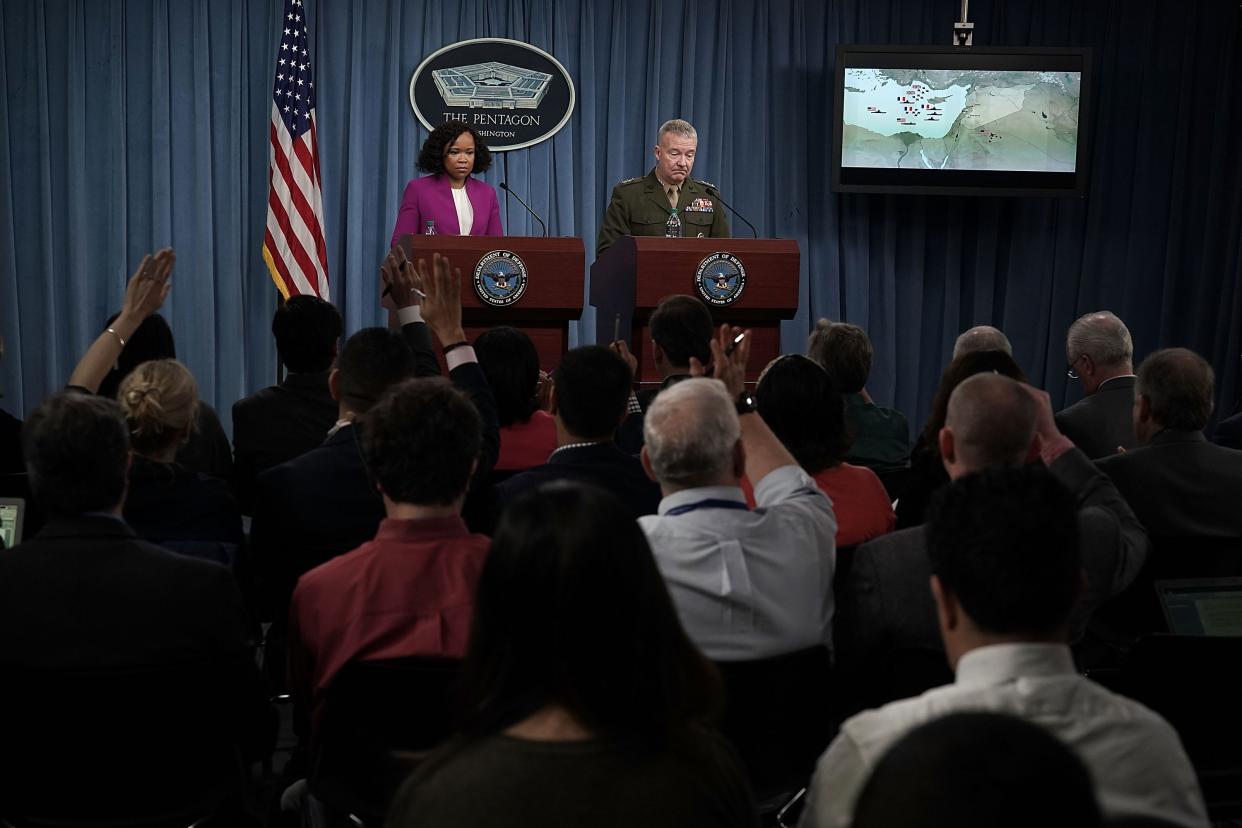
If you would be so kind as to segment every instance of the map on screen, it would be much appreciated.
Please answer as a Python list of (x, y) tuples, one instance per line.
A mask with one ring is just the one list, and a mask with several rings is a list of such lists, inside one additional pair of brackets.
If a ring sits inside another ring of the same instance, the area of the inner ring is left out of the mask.
[(1081, 72), (1006, 71), (944, 69), (845, 68), (844, 97), (840, 166), (863, 168), (1074, 173), (1078, 145)]

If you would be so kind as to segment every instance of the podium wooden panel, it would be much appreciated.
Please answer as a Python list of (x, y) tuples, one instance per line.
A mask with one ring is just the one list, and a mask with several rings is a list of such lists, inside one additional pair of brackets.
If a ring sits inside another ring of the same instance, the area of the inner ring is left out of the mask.
[[(501, 237), (406, 234), (400, 241), (409, 260), (429, 259), (437, 252), (448, 258), (455, 269), (460, 269), (464, 327), (470, 341), (489, 327), (508, 325), (522, 329), (530, 336), (539, 355), (541, 369), (552, 370), (568, 346), (568, 321), (580, 319), (583, 306), (585, 257), (583, 242), (580, 238), (507, 236)], [(526, 265), (529, 281), (525, 293), (515, 304), (501, 307), (492, 306), (479, 299), (473, 287), (473, 272), (480, 259), (495, 250), (508, 250), (518, 255)]]
[(740, 259), (748, 277), (740, 297), (729, 306), (714, 306), (705, 302), (717, 324), (727, 323), (749, 328), (753, 336), (747, 377), (753, 381), (765, 365), (780, 354), (780, 320), (792, 318), (797, 311), (800, 255), (796, 241), (780, 239), (702, 239), (622, 236), (591, 265), (590, 301), (596, 309), (596, 343), (606, 344), (619, 337), (627, 339), (632, 352), (639, 358), (638, 379), (642, 382), (658, 382), (660, 378), (654, 367), (648, 320), (661, 299), (672, 294), (684, 294), (700, 298), (694, 278), (702, 260), (715, 252), (726, 252)]

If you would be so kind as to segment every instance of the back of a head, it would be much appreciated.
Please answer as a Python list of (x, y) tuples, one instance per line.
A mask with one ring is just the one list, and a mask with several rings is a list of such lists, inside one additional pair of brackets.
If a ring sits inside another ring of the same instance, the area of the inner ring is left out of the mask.
[(615, 496), (589, 486), (553, 483), (522, 496), (505, 509), (479, 581), (465, 674), (467, 733), (478, 736), (495, 733), (548, 704), (561, 704), (600, 736), (634, 740), (654, 748), (679, 727), (714, 715), (720, 700), (718, 678), (684, 633), (643, 532)]
[(844, 399), (836, 390), (821, 366), (809, 358), (799, 355), (785, 355), (771, 362), (760, 375), (755, 394), (760, 416), (804, 469), (813, 474), (835, 465), (841, 461), (850, 445), (845, 423)]
[(405, 380), (388, 391), (368, 413), (363, 430), (363, 450), (368, 469), (385, 494), (394, 502), (423, 505), (448, 505), (465, 494), (481, 447), (482, 421), (474, 405), (464, 394), (442, 377)]
[(808, 344), (808, 356), (821, 365), (827, 373), (835, 388), (842, 394), (860, 393), (863, 389), (871, 371), (873, 353), (873, 346), (865, 331), (861, 327), (851, 324), (820, 319), (810, 337)]
[(1209, 363), (1196, 353), (1184, 348), (1168, 348), (1151, 353), (1138, 368), (1135, 394), (1147, 398), (1153, 419), (1163, 427), (1177, 430), (1200, 431), (1205, 428), (1213, 411), (1214, 399), (1214, 373)]
[(313, 295), (297, 295), (279, 305), (273, 317), (272, 330), (279, 357), (290, 373), (318, 373), (329, 369), (336, 354), (336, 344), (342, 332), (342, 321), (340, 313), (331, 303)]
[(932, 403), (930, 416), (920, 437), (920, 445), (938, 455), (938, 437), (940, 429), (944, 426), (950, 397), (959, 384), (969, 377), (986, 372), (997, 373), (1022, 382), (1027, 382), (1026, 375), (1010, 355), (1001, 350), (969, 352), (952, 360), (943, 372)]
[(115, 401), (88, 394), (66, 391), (51, 395), (25, 422), (22, 433), (23, 452), (33, 496), (53, 516), (73, 516), (91, 512), (112, 510), (121, 502), (125, 490), (130, 446), (124, 415)]
[(966, 353), (995, 350), (1004, 352), (1010, 355), (1013, 353), (1011, 344), (1003, 332), (997, 328), (987, 325), (979, 325), (971, 328), (959, 335), (955, 343), (952, 358), (956, 359)]
[(953, 433), (958, 462), (968, 470), (975, 471), (995, 465), (1018, 465), (1026, 460), (1035, 436), (1037, 412), (1036, 403), (1018, 381), (996, 373), (983, 373), (971, 376), (958, 385), (949, 398), (945, 424)]
[(338, 385), (340, 397), (354, 413), (363, 413), (370, 409), (390, 387), (405, 379), (413, 377), (415, 370), (414, 354), (399, 333), (375, 327), (362, 329), (348, 338), (337, 359), (336, 367), (339, 372)]
[(713, 334), (713, 322), (709, 311), (700, 300), (688, 295), (674, 295), (662, 299), (650, 317), (649, 326), (652, 339), (664, 352), (670, 365), (687, 367), (692, 356), (705, 365), (710, 361), (710, 344)]
[[(177, 355), (172, 331), (167, 321), (160, 314), (151, 314), (142, 321), (123, 347), (115, 365), (103, 379), (97, 391), (99, 395), (112, 399), (116, 398), (121, 383), (135, 367), (143, 363), (155, 360), (176, 359)], [(105, 324), (105, 328), (112, 325), (120, 314), (113, 314)]]
[(1018, 828), (1095, 828), (1103, 823), (1092, 778), (1085, 764), (1072, 750), (1043, 728), (1015, 717), (989, 712), (966, 712), (947, 715), (915, 728), (890, 748), (879, 760), (858, 797), (852, 825), (856, 828)]
[(601, 440), (610, 439), (623, 418), (632, 383), (630, 368), (617, 353), (603, 346), (593, 345), (572, 349), (564, 354), (554, 373), (554, 391), (556, 402), (556, 413), (570, 434), (585, 440)]
[(723, 384), (717, 380), (705, 378), (690, 378), (663, 391), (656, 397), (645, 417), (644, 428), (645, 449), (660, 484), (687, 487), (707, 485), (732, 467), (735, 446), (740, 437), (740, 425), (734, 404)]
[(484, 331), (475, 340), (474, 349), (495, 400), (499, 425), (505, 427), (528, 421), (538, 407), (536, 393), (539, 377), (539, 364), (537, 351), (529, 336), (517, 328), (499, 325)]
[(167, 359), (146, 362), (138, 366), (122, 381), (117, 398), (125, 415), (133, 450), (140, 454), (150, 456), (156, 455), (178, 444), (185, 439), (196, 418), (198, 399), (196, 382), (187, 368), (176, 360)]
[(1132, 339), (1127, 327), (1116, 315), (1109, 311), (1097, 311), (1084, 314), (1073, 322), (1068, 330), (1066, 344), (1067, 355), (1071, 361), (1076, 357), (1084, 354), (1090, 356), (1093, 362), (1101, 368), (1115, 368), (1131, 364), (1133, 357)]
[(979, 630), (996, 635), (1026, 635), (1042, 639), (1061, 636), (1080, 592), (1081, 569), (1076, 504), (1070, 492), (1040, 463), (1016, 467), (995, 467), (959, 478), (946, 486), (932, 506), (927, 532), (928, 550), (933, 572), (956, 598)]

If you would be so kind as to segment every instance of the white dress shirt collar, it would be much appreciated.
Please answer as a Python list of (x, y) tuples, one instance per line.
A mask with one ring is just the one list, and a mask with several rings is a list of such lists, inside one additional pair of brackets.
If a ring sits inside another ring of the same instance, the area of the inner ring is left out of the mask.
[(745, 505), (746, 499), (741, 487), (736, 486), (708, 486), (685, 489), (666, 496), (660, 501), (657, 514), (666, 515), (670, 510), (707, 500), (722, 500), (739, 502)]
[(962, 655), (957, 665), (955, 685), (967, 687), (988, 687), (1000, 685), (1019, 679), (1077, 675), (1069, 647), (1063, 644), (1023, 642), (991, 645), (975, 648)]

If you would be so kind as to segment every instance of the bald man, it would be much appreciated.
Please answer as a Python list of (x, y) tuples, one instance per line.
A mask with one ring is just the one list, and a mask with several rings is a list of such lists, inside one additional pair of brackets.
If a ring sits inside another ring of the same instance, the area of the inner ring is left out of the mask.
[(956, 360), (961, 354), (992, 350), (1000, 350), (1012, 356), (1013, 351), (1011, 344), (1005, 334), (997, 328), (989, 325), (980, 325), (971, 328), (960, 334), (956, 341), (952, 355), (952, 359)]
[[(1056, 426), (1047, 393), (998, 374), (977, 374), (959, 385), (950, 398), (946, 420), (938, 438), (945, 469), (954, 480), (987, 468), (1042, 461), (1077, 500), (1085, 588), (1070, 618), (1071, 642), (1080, 639), (1093, 609), (1132, 582), (1146, 558), (1149, 544), (1146, 532), (1116, 488)], [(839, 596), (834, 626), (837, 658), (846, 679), (861, 682), (867, 676), (900, 674), (896, 652), (918, 660), (919, 665), (941, 665), (943, 652), (933, 600), (928, 585), (931, 572), (926, 553), (925, 527), (919, 526), (886, 535), (860, 546)], [(863, 703), (874, 704), (922, 690), (905, 684), (897, 689), (869, 684), (856, 687)], [(927, 675), (928, 686), (948, 679), (947, 668), (941, 676)]]
[(1072, 324), (1067, 332), (1066, 357), (1069, 376), (1080, 381), (1085, 398), (1056, 414), (1057, 428), (1091, 459), (1109, 456), (1123, 449), (1133, 448), (1137, 443), (1133, 428), (1131, 409), (1134, 401), (1133, 345), (1130, 333), (1122, 320), (1109, 311), (1096, 311), (1083, 315)]

